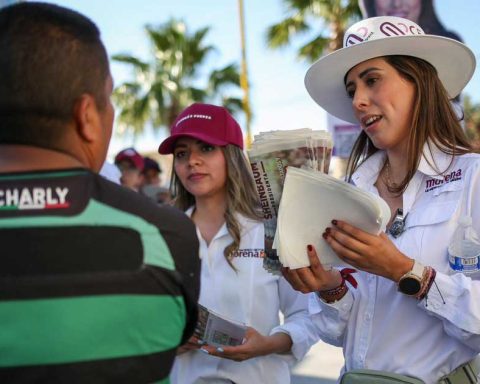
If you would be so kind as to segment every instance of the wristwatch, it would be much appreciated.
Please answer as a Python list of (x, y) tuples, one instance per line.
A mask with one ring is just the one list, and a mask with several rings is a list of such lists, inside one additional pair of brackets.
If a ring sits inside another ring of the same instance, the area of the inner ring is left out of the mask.
[(421, 289), (421, 285), (425, 268), (423, 265), (416, 261), (414, 263), (412, 270), (403, 275), (400, 279), (398, 283), (398, 291), (402, 293), (410, 296), (414, 296), (418, 294)]

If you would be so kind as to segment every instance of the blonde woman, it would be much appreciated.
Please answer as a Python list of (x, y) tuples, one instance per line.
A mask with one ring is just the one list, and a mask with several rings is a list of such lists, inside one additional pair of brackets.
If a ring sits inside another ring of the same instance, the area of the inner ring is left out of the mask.
[[(307, 311), (307, 297), (294, 291), (283, 278), (269, 273), (262, 266), (264, 247), (264, 229), (260, 218), (258, 201), (248, 163), (242, 151), (243, 139), (240, 127), (224, 107), (205, 104), (193, 104), (181, 113), (172, 127), (172, 134), (160, 145), (159, 152), (163, 154), (173, 153), (174, 159), (172, 184), (177, 206), (186, 211), (196, 225), (200, 244), (200, 256), (202, 264), (200, 304), (228, 319), (249, 325), (243, 345), (219, 348), (207, 345), (199, 345), (198, 340), (193, 339), (179, 350), (171, 377), (173, 383), (185, 384), (194, 383), (254, 383), (275, 384), (290, 383), (289, 365), (302, 357), (317, 339), (310, 331), (311, 325)], [(283, 312), (285, 322), (280, 326), (279, 311)]]

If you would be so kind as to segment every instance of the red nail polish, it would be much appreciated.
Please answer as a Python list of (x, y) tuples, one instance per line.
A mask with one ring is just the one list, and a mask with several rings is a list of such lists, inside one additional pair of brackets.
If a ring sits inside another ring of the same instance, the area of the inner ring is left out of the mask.
[(312, 251), (313, 249), (312, 245), (309, 244), (307, 247), (308, 251)]
[(327, 235), (331, 233), (331, 228), (327, 228), (326, 227), (325, 232)]
[(333, 220), (330, 222), (334, 225), (337, 225), (338, 221), (334, 219), (335, 220)]
[(327, 238), (327, 234), (325, 231), (322, 235), (322, 236), (325, 240)]

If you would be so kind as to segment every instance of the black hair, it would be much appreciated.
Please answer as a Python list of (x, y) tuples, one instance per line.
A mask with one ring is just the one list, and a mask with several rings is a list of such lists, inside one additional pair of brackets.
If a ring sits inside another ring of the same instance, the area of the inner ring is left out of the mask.
[(100, 110), (106, 107), (105, 88), (106, 81), (110, 73), (107, 53), (101, 41), (99, 29), (91, 20), (77, 12), (57, 5), (38, 2), (26, 2), (4, 7), (0, 12), (0, 143), (26, 144), (49, 148), (54, 148), (61, 140), (65, 124), (72, 121), (75, 102), (84, 94), (91, 94)]
[[(462, 40), (459, 35), (446, 29), (439, 19), (435, 11), (432, 0), (421, 0), (421, 10), (417, 24), (423, 29), (426, 34), (430, 34), (442, 36), (454, 39), (462, 42)], [(377, 16), (375, 5), (375, 0), (359, 0), (359, 4), (364, 18), (374, 17)]]

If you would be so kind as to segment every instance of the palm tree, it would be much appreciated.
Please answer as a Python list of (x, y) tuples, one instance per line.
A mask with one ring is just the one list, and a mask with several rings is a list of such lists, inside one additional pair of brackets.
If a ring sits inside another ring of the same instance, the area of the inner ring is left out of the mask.
[(145, 61), (127, 54), (118, 54), (111, 57), (115, 61), (129, 65), (133, 71), (133, 78), (129, 81), (122, 83), (115, 89), (113, 94), (114, 100), (120, 110), (118, 118), (119, 133), (129, 132), (137, 135), (144, 131), (145, 125), (150, 124), (156, 130), (162, 127), (170, 127), (178, 115), (185, 107), (194, 102), (209, 102), (224, 105), (233, 113), (241, 110), (241, 98), (231, 96), (228, 92), (234, 90), (240, 92), (239, 86), (240, 80), (238, 67), (234, 64), (230, 64), (222, 68), (213, 70), (205, 76), (201, 70), (207, 58), (216, 48), (205, 43), (205, 38), (209, 30), (209, 26), (190, 33), (183, 21), (172, 19), (166, 23), (156, 27), (148, 24), (145, 29), (152, 48), (152, 56), (150, 61)]
[(472, 142), (477, 149), (480, 149), (480, 103), (474, 103), (469, 95), (464, 95), (464, 117), (465, 127), (466, 133), (468, 137)]
[(288, 12), (288, 17), (276, 24), (269, 27), (267, 31), (267, 42), (270, 48), (279, 48), (291, 44), (293, 37), (312, 32), (316, 35), (300, 47), (297, 52), (298, 57), (313, 62), (324, 54), (338, 49), (342, 47), (343, 43), (344, 32), (353, 21), (361, 20), (361, 13), (358, 4), (358, 0), (283, 0)]

